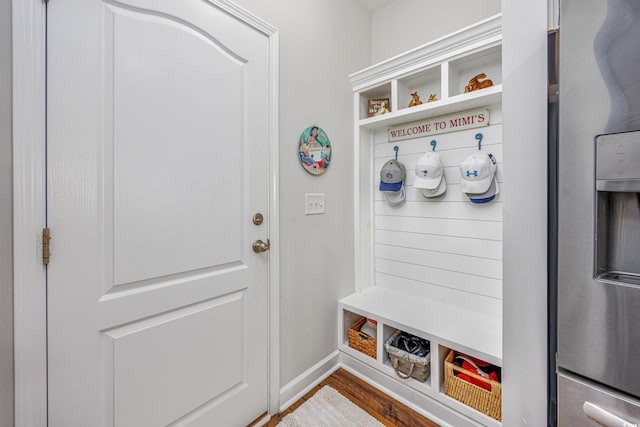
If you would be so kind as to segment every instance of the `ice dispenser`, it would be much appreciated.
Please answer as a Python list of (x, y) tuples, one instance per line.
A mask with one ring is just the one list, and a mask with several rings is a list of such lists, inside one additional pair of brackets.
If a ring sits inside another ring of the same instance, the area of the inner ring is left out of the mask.
[(640, 131), (603, 135), (596, 137), (596, 178), (595, 183), (596, 191), (595, 272), (595, 279), (640, 285)]

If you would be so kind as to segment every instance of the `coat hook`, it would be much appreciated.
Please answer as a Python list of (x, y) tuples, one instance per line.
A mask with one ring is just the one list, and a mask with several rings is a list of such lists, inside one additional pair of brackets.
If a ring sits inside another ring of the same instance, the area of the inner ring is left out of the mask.
[(475, 139), (478, 140), (478, 150), (480, 150), (482, 149), (481, 146), (483, 138), (483, 134), (482, 133), (478, 133), (475, 135)]
[(432, 151), (435, 151), (437, 144), (436, 140), (432, 140), (430, 143), (430, 144), (432, 147)]
[(393, 147), (393, 148), (395, 152), (395, 160), (399, 159), (398, 158), (398, 154), (399, 148), (397, 145)]

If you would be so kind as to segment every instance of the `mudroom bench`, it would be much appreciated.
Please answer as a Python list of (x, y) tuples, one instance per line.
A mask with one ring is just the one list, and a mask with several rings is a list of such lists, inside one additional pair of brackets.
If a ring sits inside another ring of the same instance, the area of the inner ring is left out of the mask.
[[(339, 348), (344, 366), (360, 373), (446, 424), (457, 426), (501, 426), (501, 385), (491, 386), (486, 410), (471, 402), (476, 392), (472, 385), (456, 399), (451, 396), (451, 358), (459, 353), (502, 368), (502, 195), (498, 192), (503, 183), (502, 96), (502, 35), (501, 16), (497, 15), (459, 31), (350, 75), (354, 99), (354, 160), (355, 292), (338, 302)], [(399, 330), (430, 341), (430, 374), (425, 381), (399, 377), (383, 344)], [(479, 150), (494, 160), (494, 194), (479, 203), (462, 190), (461, 164)], [(444, 183), (436, 197), (429, 197), (417, 183), (417, 170), (422, 158), (432, 150), (438, 154)], [(394, 159), (406, 168), (401, 201), (391, 203), (381, 184), (382, 175), (390, 177), (384, 166)], [(370, 318), (369, 330), (375, 337), (360, 336), (362, 347), (350, 345), (350, 329)]]

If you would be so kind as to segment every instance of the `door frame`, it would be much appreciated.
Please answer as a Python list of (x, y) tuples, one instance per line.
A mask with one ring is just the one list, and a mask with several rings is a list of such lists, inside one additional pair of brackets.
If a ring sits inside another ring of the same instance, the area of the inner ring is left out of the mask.
[[(46, 271), (41, 262), (41, 233), (46, 224), (46, 147), (46, 0), (12, 0), (12, 131), (13, 165), (14, 341), (15, 427), (45, 426), (47, 422), (47, 341), (46, 318)], [(279, 102), (279, 31), (229, 0), (207, 0), (212, 4), (268, 37), (269, 41), (269, 92), (270, 102), (269, 129), (269, 236), (271, 243), (268, 271), (269, 371), (268, 410), (271, 415), (277, 413), (280, 405), (279, 326), (279, 170), (278, 106)], [(52, 262), (55, 262), (55, 230), (52, 230)]]

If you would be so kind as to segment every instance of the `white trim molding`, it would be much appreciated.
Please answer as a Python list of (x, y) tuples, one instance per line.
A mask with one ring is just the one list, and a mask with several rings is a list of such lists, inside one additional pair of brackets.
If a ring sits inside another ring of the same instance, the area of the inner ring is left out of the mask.
[(45, 223), (45, 60), (46, 54), (45, 35), (46, 9), (45, 2), (12, 0), (13, 120), (13, 204), (14, 232), (14, 303), (15, 427), (43, 426), (47, 423), (46, 353), (46, 273), (38, 254), (41, 248), (40, 236)]
[(560, 0), (548, 0), (547, 3), (548, 4), (547, 9), (547, 24), (548, 30), (555, 30), (559, 28), (560, 24)]
[(348, 76), (354, 92), (373, 86), (383, 81), (410, 74), (416, 70), (423, 69), (440, 61), (442, 57), (453, 57), (474, 49), (479, 45), (488, 46), (501, 44), (502, 38), (502, 14), (497, 14), (493, 16), (406, 52), (352, 74)]
[[(503, 140), (517, 144), (505, 143), (502, 155), (504, 160), (504, 184), (501, 189), (503, 200), (503, 303), (502, 307), (503, 329), (503, 371), (509, 375), (503, 375), (502, 426), (547, 425), (548, 404), (547, 397), (547, 303), (547, 230), (547, 158), (547, 93), (547, 22), (548, 17), (547, 2), (517, 2), (503, 1), (504, 25), (503, 66)], [(529, 376), (520, 366), (527, 366), (527, 372), (539, 372), (541, 375)], [(527, 180), (533, 174), (539, 175), (535, 181)], [(521, 190), (524, 184), (528, 188), (525, 195)]]
[(226, 0), (206, 0), (230, 15), (252, 27), (258, 31), (270, 37), (279, 31), (271, 25), (257, 17), (242, 7), (232, 1)]
[(269, 125), (270, 129), (270, 172), (269, 233), (271, 245), (269, 259), (269, 394), (268, 413), (277, 414), (280, 404), (280, 286), (280, 241), (279, 188), (279, 62), (279, 32), (274, 32), (269, 36), (270, 42), (270, 111)]
[(279, 409), (281, 413), (301, 398), (317, 385), (341, 367), (340, 362), (340, 352), (336, 350), (301, 374), (286, 385), (281, 388), (280, 395), (280, 399), (282, 403)]

